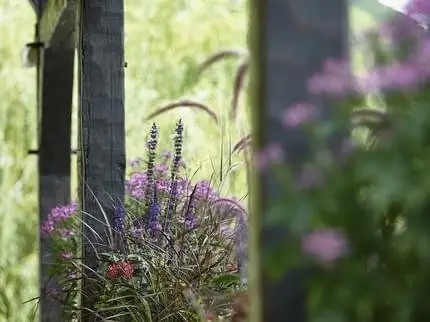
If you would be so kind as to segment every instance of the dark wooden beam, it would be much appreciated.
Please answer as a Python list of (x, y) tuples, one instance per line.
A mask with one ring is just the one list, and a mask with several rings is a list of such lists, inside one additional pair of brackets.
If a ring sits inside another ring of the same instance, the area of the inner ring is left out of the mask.
[(76, 0), (28, 0), (35, 11), (37, 17), (39, 41), (44, 43), (46, 47), (53, 46), (60, 44), (63, 40), (68, 38), (68, 35), (63, 33), (70, 33), (70, 25), (75, 25), (76, 21), (74, 15), (69, 12), (76, 12)]
[[(113, 224), (114, 208), (114, 201), (122, 203), (124, 196), (125, 157), (124, 93), (124, 7), (123, 0), (87, 0), (79, 2), (80, 30), (79, 53), (79, 116), (80, 120), (79, 139), (80, 200), (85, 224), (82, 228), (84, 233), (83, 248), (84, 264), (93, 269), (97, 267), (97, 252), (104, 249), (108, 243), (104, 215), (108, 218), (109, 224)], [(94, 302), (98, 297), (98, 290), (95, 276), (88, 269), (83, 279), (82, 290), (82, 322), (97, 320), (90, 310), (94, 308)], [(95, 232), (102, 238), (97, 238)]]
[[(69, 9), (63, 12), (62, 17), (65, 23), (60, 23), (55, 27), (54, 32), (56, 39), (56, 43), (46, 49), (40, 48), (40, 56), (38, 70), (38, 101), (41, 117), (40, 121), (39, 146), (38, 150), (39, 156), (38, 164), (39, 178), (39, 205), (40, 221), (43, 222), (52, 208), (56, 206), (70, 203), (71, 148), (71, 120), (73, 89), (74, 58), (76, 38), (75, 33), (76, 11)], [(55, 322), (63, 320), (61, 316), (63, 307), (59, 300), (61, 296), (60, 287), (55, 279), (49, 277), (49, 269), (53, 261), (50, 240), (42, 237), (40, 241), (40, 276), (41, 300), (41, 322)], [(59, 297), (54, 293), (59, 292)]]
[[(299, 167), (309, 153), (308, 144), (304, 134), (294, 130), (286, 131), (281, 124), (280, 116), (284, 110), (293, 104), (307, 99), (308, 95), (306, 88), (307, 79), (321, 68), (323, 61), (329, 57), (343, 57), (347, 55), (348, 15), (348, 7), (347, 0), (332, 0), (328, 1), (314, 0), (252, 0), (251, 5), (251, 19), (252, 81), (253, 127), (256, 140), (256, 148), (260, 148), (273, 141), (281, 143), (288, 157), (287, 161), (291, 167)], [(261, 299), (260, 310), (256, 310), (252, 316), (256, 321), (273, 322), (283, 321), (296, 322), (307, 322), (306, 303), (306, 289), (304, 285), (304, 279), (308, 274), (307, 270), (289, 271), (279, 280), (273, 280), (268, 277), (268, 264), (260, 261), (258, 265), (259, 271), (258, 276)], [(266, 227), (264, 216), (257, 216), (254, 221), (257, 226), (252, 233), (256, 246), (258, 260), (274, 246), (285, 241), (289, 230), (279, 227)], [(253, 191), (256, 204), (253, 210), (254, 214), (267, 214), (267, 210), (283, 190), (276, 185), (274, 178), (269, 175), (258, 178)], [(322, 117), (330, 117), (330, 106), (326, 105), (323, 109), (326, 113)], [(253, 297), (254, 302), (259, 298)]]
[[(48, 0), (42, 15), (39, 28), (40, 35), (40, 39), (45, 45), (45, 47), (62, 47), (65, 39), (69, 39), (71, 34), (76, 28), (77, 21), (76, 20), (77, 5), (75, 0)], [(73, 45), (76, 47), (76, 40)]]

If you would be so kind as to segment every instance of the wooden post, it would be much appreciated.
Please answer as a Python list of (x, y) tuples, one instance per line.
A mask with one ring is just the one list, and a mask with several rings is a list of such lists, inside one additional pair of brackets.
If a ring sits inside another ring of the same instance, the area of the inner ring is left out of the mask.
[[(83, 231), (84, 235), (83, 244), (84, 264), (94, 270), (97, 266), (97, 253), (104, 249), (109, 242), (109, 233), (105, 223), (105, 214), (111, 226), (113, 222), (114, 210), (114, 201), (122, 203), (124, 196), (125, 157), (124, 94), (124, 21), (123, 0), (88, 0), (79, 2), (80, 27), (79, 48), (79, 117), (80, 121), (79, 136), (80, 201), (83, 212)], [(90, 311), (94, 306), (94, 300), (98, 298), (98, 289), (95, 276), (88, 268), (84, 277), (82, 287), (82, 322), (97, 320)], [(102, 238), (97, 238), (95, 232)]]
[[(298, 167), (309, 152), (305, 136), (298, 131), (287, 131), (281, 126), (280, 115), (284, 110), (293, 104), (307, 99), (306, 83), (309, 77), (320, 69), (324, 60), (329, 57), (343, 57), (347, 55), (348, 15), (348, 7), (347, 0), (268, 0), (264, 1), (255, 0), (251, 2), (251, 37), (252, 59), (253, 105), (254, 131), (256, 147), (260, 148), (273, 141), (283, 144), (289, 166)], [(306, 307), (306, 291), (303, 281), (306, 271), (290, 271), (278, 281), (273, 281), (268, 278), (266, 264), (259, 261), (259, 254), (263, 254), (274, 245), (286, 239), (287, 231), (281, 228), (267, 228), (263, 226), (268, 207), (272, 201), (282, 193), (282, 189), (277, 189), (274, 178), (267, 176), (256, 179), (254, 195), (256, 202), (253, 213), (261, 215), (254, 220), (256, 226), (252, 234), (257, 251), (257, 258), (254, 257), (254, 265), (259, 265), (258, 274), (261, 302), (255, 301), (258, 297), (253, 297), (253, 321), (276, 322), (280, 321), (303, 322), (307, 320)], [(325, 105), (323, 117), (330, 117), (330, 106)]]
[[(40, 222), (44, 221), (52, 208), (56, 206), (70, 203), (71, 143), (71, 119), (72, 105), (75, 40), (76, 8), (74, 3), (56, 1), (48, 4), (43, 12), (38, 12), (37, 41), (40, 45), (38, 80), (38, 107), (41, 111), (40, 130), (38, 134), (40, 138), (38, 154), (39, 188), (39, 214)], [(62, 305), (59, 300), (61, 296), (60, 287), (54, 279), (49, 277), (49, 269), (53, 261), (51, 244), (49, 239), (40, 237), (40, 281), (41, 303), (41, 321), (48, 322), (54, 322), (61, 321)], [(48, 25), (46, 21), (56, 21)]]

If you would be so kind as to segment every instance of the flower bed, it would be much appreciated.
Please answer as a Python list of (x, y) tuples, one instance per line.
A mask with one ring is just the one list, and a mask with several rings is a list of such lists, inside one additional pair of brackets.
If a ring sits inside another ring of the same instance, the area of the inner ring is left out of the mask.
[[(184, 176), (185, 165), (182, 159), (182, 139), (183, 125), (180, 120), (176, 125), (173, 152), (157, 153), (158, 131), (156, 124), (152, 126), (147, 144), (147, 160), (133, 160), (131, 174), (126, 183), (127, 198), (124, 204), (117, 204), (113, 222), (105, 226), (115, 237), (104, 247), (106, 251), (99, 254), (98, 281), (103, 291), (97, 302), (97, 315), (101, 315), (104, 319), (144, 321), (199, 321), (203, 318), (213, 321), (231, 316), (233, 311), (233, 294), (245, 286), (247, 251), (247, 213), (236, 199), (221, 196), (208, 180), (194, 182)], [(79, 283), (82, 272), (79, 250), (81, 235), (81, 223), (78, 208), (74, 204), (53, 209), (41, 227), (41, 234), (53, 240), (55, 261), (51, 273), (62, 285), (62, 294), (53, 294), (49, 296), (61, 296), (64, 301), (65, 321), (76, 317), (79, 311)]]

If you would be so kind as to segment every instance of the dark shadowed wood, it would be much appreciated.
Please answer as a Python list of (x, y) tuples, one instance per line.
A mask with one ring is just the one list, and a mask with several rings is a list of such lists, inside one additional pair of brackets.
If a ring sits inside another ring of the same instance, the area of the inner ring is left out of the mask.
[[(346, 0), (332, 0), (328, 1), (314, 0), (253, 0), (251, 4), (252, 17), (251, 26), (253, 69), (253, 102), (254, 130), (256, 138), (256, 148), (261, 147), (269, 142), (276, 141), (283, 145), (289, 164), (294, 167), (298, 166), (308, 153), (308, 143), (303, 135), (297, 131), (286, 132), (280, 123), (280, 116), (283, 110), (292, 104), (307, 99), (306, 84), (308, 77), (320, 69), (322, 62), (328, 57), (341, 57), (347, 55), (347, 43), (348, 25)], [(306, 294), (303, 281), (306, 271), (290, 271), (278, 281), (272, 281), (268, 278), (266, 263), (259, 263), (261, 270), (259, 274), (261, 297), (261, 320), (255, 321), (274, 322), (284, 321), (295, 322), (303, 322), (308, 319), (305, 308)], [(273, 245), (284, 240), (288, 232), (280, 228), (263, 228), (264, 216), (271, 202), (282, 190), (277, 188), (273, 177), (267, 176), (260, 179), (254, 188), (258, 206), (254, 211), (260, 214), (255, 234), (258, 252), (262, 255)], [(330, 116), (330, 106), (326, 106), (324, 118)]]
[[(122, 201), (124, 197), (125, 153), (124, 100), (124, 32), (124, 23), (123, 0), (87, 0), (80, 2), (79, 12), (80, 16), (79, 66), (80, 120), (80, 150), (79, 157), (81, 206), (85, 223), (83, 230), (85, 237), (83, 241), (84, 263), (93, 269), (98, 265), (95, 250), (101, 251), (108, 242), (103, 211), (112, 225), (114, 210), (113, 201)], [(97, 296), (97, 288), (94, 282), (94, 275), (87, 271), (87, 278), (84, 278), (82, 289), (83, 294), (82, 303), (83, 307), (91, 309)], [(87, 310), (82, 311), (82, 322), (98, 320)], [(97, 238), (93, 231), (98, 233), (101, 239)]]
[[(55, 31), (57, 41), (41, 53), (40, 59), (38, 88), (39, 106), (41, 110), (39, 153), (39, 203), (40, 221), (43, 222), (52, 208), (56, 206), (70, 203), (71, 143), (71, 120), (73, 85), (74, 57), (76, 39), (75, 34), (76, 11), (69, 9), (62, 14), (63, 23), (58, 25)], [(41, 305), (41, 320), (45, 322), (54, 322), (61, 321), (61, 311), (64, 307), (56, 299), (58, 294), (52, 293), (52, 291), (59, 291), (59, 284), (53, 279), (48, 277), (48, 272), (50, 265), (53, 261), (51, 244), (49, 239), (40, 237), (40, 271)]]

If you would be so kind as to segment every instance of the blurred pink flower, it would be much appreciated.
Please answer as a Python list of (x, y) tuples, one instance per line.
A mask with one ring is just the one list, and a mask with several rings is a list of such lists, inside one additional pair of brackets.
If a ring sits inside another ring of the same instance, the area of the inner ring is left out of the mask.
[(295, 127), (300, 125), (311, 120), (316, 116), (317, 110), (316, 106), (308, 103), (298, 103), (294, 105), (285, 109), (283, 116), (283, 125), (286, 127)]
[(430, 16), (430, 1), (428, 0), (410, 0), (406, 7), (406, 10), (408, 14), (418, 14), (428, 16)]
[(317, 261), (325, 265), (329, 264), (338, 259), (342, 257), (347, 253), (348, 249), (348, 244), (346, 239), (344, 235), (340, 230), (334, 229), (326, 229), (322, 230), (316, 231), (302, 237), (302, 251), (306, 254), (311, 256)]
[(324, 63), (322, 71), (312, 76), (307, 83), (308, 89), (311, 94), (324, 94), (337, 97), (342, 97), (349, 94), (352, 88), (352, 80), (353, 78), (351, 72), (350, 63), (345, 59), (328, 58)]
[(73, 257), (73, 253), (71, 252), (64, 252), (60, 254), (60, 258), (64, 260), (71, 260)]
[(272, 143), (260, 150), (257, 154), (255, 160), (255, 164), (258, 169), (264, 171), (274, 163), (276, 163), (282, 161), (283, 157), (283, 152), (281, 148), (278, 144)]

